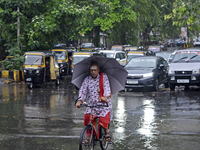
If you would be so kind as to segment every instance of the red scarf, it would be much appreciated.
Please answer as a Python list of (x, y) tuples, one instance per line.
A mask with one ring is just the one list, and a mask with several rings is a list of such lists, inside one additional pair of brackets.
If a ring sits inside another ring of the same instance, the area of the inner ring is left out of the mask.
[(99, 93), (99, 100), (102, 96), (103, 97), (104, 92), (103, 83), (103, 72), (100, 73), (99, 87), (100, 92)]

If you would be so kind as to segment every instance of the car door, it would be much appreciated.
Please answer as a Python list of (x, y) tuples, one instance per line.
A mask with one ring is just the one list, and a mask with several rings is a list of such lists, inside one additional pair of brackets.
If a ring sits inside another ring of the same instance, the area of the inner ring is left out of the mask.
[(120, 61), (122, 66), (125, 66), (126, 64), (126, 58), (125, 53), (119, 53), (120, 57)]

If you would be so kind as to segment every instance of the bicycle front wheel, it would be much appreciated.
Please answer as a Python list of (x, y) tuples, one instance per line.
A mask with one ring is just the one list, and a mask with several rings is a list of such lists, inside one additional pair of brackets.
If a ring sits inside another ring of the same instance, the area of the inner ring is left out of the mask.
[(100, 146), (102, 150), (106, 150), (108, 146), (109, 142), (107, 140), (106, 142), (105, 134), (105, 130), (101, 125), (100, 128)]
[(90, 126), (85, 126), (82, 130), (79, 141), (79, 150), (94, 150), (94, 148), (95, 140), (93, 135), (91, 135), (92, 127)]

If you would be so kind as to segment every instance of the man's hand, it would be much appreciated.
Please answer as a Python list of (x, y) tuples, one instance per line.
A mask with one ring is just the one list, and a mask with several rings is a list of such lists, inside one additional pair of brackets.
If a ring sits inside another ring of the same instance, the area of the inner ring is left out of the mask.
[(102, 98), (101, 96), (100, 102), (107, 102), (107, 96), (103, 96)]
[(80, 107), (82, 103), (81, 99), (80, 101), (79, 99), (77, 103), (76, 102), (76, 107), (79, 108), (80, 108)]

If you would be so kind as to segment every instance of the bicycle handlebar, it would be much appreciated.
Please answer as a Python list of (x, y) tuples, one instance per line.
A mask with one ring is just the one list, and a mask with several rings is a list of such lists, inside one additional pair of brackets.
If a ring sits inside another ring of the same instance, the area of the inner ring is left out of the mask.
[(97, 107), (109, 107), (108, 104), (108, 102), (105, 102), (106, 105), (98, 104), (100, 105), (95, 104), (97, 105), (93, 104), (95, 105), (89, 105), (85, 102), (84, 101), (82, 105), (81, 103), (81, 107), (85, 106), (88, 107), (92, 108)]
[[(97, 107), (109, 107), (108, 104), (108, 102), (104, 102), (107, 104), (105, 105), (100, 104), (102, 105), (88, 105), (85, 101), (82, 105), (81, 103), (81, 107), (85, 106), (88, 107), (92, 108)], [(78, 97), (75, 101), (75, 107), (78, 100), (80, 97)]]

